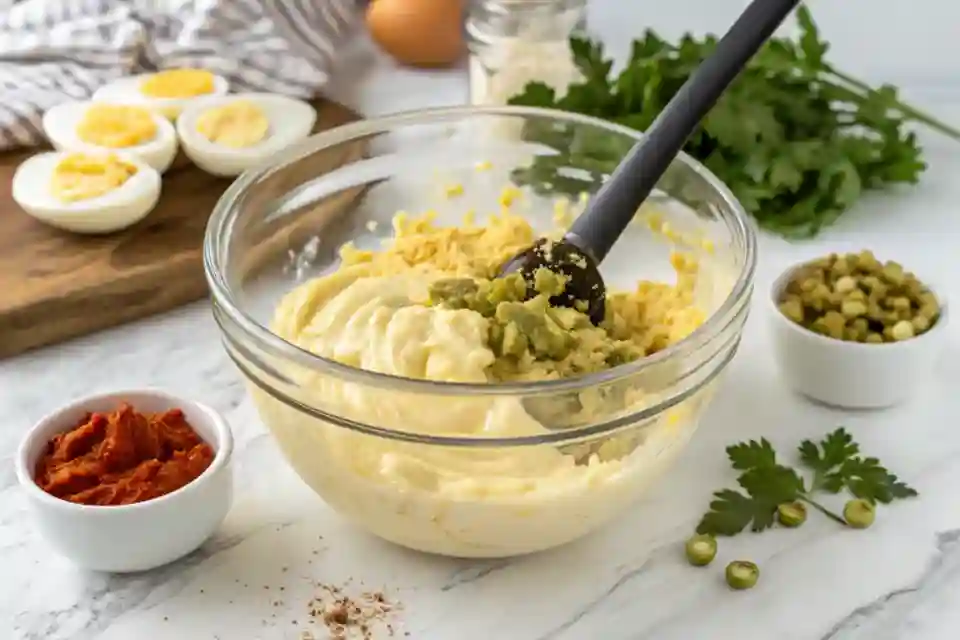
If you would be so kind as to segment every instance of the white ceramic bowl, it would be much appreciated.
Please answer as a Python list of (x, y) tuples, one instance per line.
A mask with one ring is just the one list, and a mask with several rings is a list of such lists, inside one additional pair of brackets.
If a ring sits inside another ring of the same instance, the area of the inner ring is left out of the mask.
[(808, 264), (804, 262), (788, 269), (774, 283), (766, 304), (775, 359), (780, 372), (788, 386), (805, 396), (831, 406), (854, 409), (880, 409), (900, 404), (930, 380), (943, 344), (949, 315), (947, 302), (937, 290), (931, 288), (941, 307), (940, 319), (925, 333), (901, 342), (877, 344), (854, 343), (826, 337), (797, 325), (781, 313), (777, 303), (781, 293), (796, 270)]
[[(135, 390), (90, 396), (72, 403), (46, 416), (30, 429), (21, 443), (16, 458), (17, 477), (30, 501), (38, 531), (61, 554), (85, 569), (117, 573), (143, 571), (169, 563), (195, 550), (216, 530), (228, 512), (232, 498), (232, 478), (230, 464), (233, 446), (232, 434), (224, 418), (216, 411), (200, 403), (155, 390)], [(135, 504), (115, 506), (89, 506), (72, 503), (47, 494), (34, 481), (35, 465), (52, 435), (72, 429), (89, 412), (111, 412), (125, 401), (139, 412), (152, 413), (179, 407), (196, 431), (215, 451), (214, 460), (202, 475), (181, 489), (161, 497)]]

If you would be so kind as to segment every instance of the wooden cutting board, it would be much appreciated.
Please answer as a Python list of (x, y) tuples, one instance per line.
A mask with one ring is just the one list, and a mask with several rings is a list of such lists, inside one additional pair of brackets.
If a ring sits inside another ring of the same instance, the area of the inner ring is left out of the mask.
[[(0, 358), (162, 312), (205, 297), (207, 290), (202, 261), (202, 242), (209, 214), (230, 181), (209, 176), (180, 156), (163, 178), (162, 194), (157, 208), (142, 222), (119, 233), (98, 237), (69, 234), (46, 226), (24, 213), (11, 199), (11, 181), (18, 163), (36, 151), (0, 154)], [(360, 118), (357, 114), (336, 103), (321, 100), (315, 102), (318, 114), (316, 130), (328, 129)]]

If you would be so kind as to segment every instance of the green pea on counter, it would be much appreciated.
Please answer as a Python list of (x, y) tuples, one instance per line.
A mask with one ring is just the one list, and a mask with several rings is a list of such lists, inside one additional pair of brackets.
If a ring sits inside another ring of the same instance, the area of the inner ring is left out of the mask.
[(728, 564), (725, 571), (725, 578), (727, 583), (732, 589), (739, 590), (744, 590), (749, 589), (755, 586), (759, 578), (760, 572), (759, 568), (755, 563), (748, 561), (733, 561)]
[(851, 499), (844, 505), (843, 514), (844, 519), (850, 527), (860, 529), (866, 528), (872, 525), (875, 519), (876, 513), (876, 506), (871, 502), (864, 499)]
[(694, 566), (705, 566), (711, 563), (714, 559), (717, 553), (718, 547), (716, 539), (713, 535), (699, 534), (687, 540), (685, 544), (685, 554), (689, 563)]

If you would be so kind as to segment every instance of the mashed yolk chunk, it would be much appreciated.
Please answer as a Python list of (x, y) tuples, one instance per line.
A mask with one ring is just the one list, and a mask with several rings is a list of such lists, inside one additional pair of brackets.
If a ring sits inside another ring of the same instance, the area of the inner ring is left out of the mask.
[(142, 82), (140, 89), (141, 93), (148, 97), (165, 99), (174, 98), (188, 98), (213, 93), (215, 88), (214, 75), (208, 71), (196, 69), (172, 69), (153, 74)]
[(51, 191), (55, 197), (64, 202), (72, 202), (94, 198), (114, 190), (122, 185), (137, 172), (137, 167), (124, 161), (111, 154), (102, 158), (79, 153), (72, 153), (61, 160), (54, 169), (51, 184)]
[(238, 100), (221, 106), (211, 108), (201, 113), (196, 122), (196, 131), (202, 136), (213, 143), (233, 148), (244, 148), (257, 144), (266, 137), (269, 129), (269, 121), (265, 113), (254, 103), (244, 100)]
[(119, 105), (94, 105), (86, 111), (77, 128), (76, 134), (81, 141), (94, 145), (111, 148), (122, 148), (135, 146), (154, 139), (157, 133), (157, 125), (151, 112), (142, 107)]

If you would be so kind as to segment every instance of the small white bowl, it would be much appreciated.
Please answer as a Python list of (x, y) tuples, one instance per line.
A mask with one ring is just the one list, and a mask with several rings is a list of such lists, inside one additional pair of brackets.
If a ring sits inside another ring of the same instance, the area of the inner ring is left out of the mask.
[(895, 406), (906, 400), (930, 379), (943, 344), (948, 322), (948, 306), (943, 296), (936, 290), (931, 288), (941, 307), (940, 319), (926, 332), (903, 342), (876, 344), (849, 342), (827, 337), (801, 327), (782, 314), (778, 307), (778, 299), (794, 272), (809, 263), (805, 262), (791, 267), (774, 282), (767, 304), (773, 350), (778, 368), (787, 385), (801, 394), (830, 406), (853, 409), (877, 409)]
[[(15, 464), (18, 480), (29, 499), (39, 532), (59, 552), (83, 568), (99, 571), (119, 573), (143, 571), (169, 563), (195, 550), (209, 538), (226, 516), (232, 500), (232, 478), (230, 464), (233, 446), (232, 434), (226, 421), (218, 412), (203, 404), (156, 390), (131, 390), (91, 396), (76, 401), (46, 416), (30, 429), (20, 444)], [(109, 506), (80, 505), (58, 498), (43, 491), (34, 481), (35, 466), (51, 437), (71, 429), (89, 412), (112, 412), (123, 402), (127, 402), (138, 412), (153, 413), (175, 408), (182, 409), (187, 420), (216, 453), (213, 462), (198, 478), (176, 491), (154, 499), (129, 505)]]

